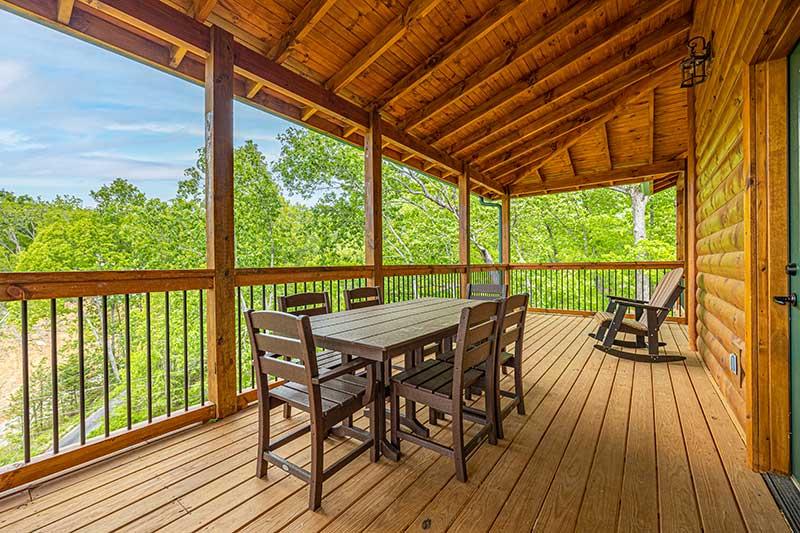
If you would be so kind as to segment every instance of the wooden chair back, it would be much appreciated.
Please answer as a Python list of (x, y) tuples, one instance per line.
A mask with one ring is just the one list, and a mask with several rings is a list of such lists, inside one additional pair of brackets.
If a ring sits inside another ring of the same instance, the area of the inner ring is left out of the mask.
[(501, 284), (468, 284), (467, 289), (467, 298), (474, 300), (493, 300), (506, 298), (508, 291), (507, 285)]
[[(310, 389), (312, 379), (318, 376), (315, 345), (308, 316), (298, 316), (278, 311), (258, 311), (248, 310), (245, 314), (246, 321), (256, 371), (289, 381), (307, 384)], [(293, 360), (281, 360), (289, 357)]]
[(383, 303), (381, 292), (378, 287), (361, 287), (352, 289), (345, 290), (345, 301), (346, 309), (349, 310), (380, 305)]
[(502, 303), (496, 300), (482, 303), (473, 307), (467, 307), (462, 310), (457, 337), (453, 363), (454, 363), (453, 387), (452, 396), (455, 401), (459, 402), (464, 388), (464, 373), (470, 369), (484, 362), (488, 373), (492, 374), (487, 379), (494, 379), (493, 370), (496, 366), (496, 345), (499, 319)]
[[(651, 296), (649, 303), (651, 306), (663, 307), (668, 310), (656, 312), (657, 322), (656, 327), (660, 326), (669, 314), (669, 309), (671, 309), (679, 297), (682, 290), (681, 281), (683, 277), (684, 268), (676, 268), (665, 275), (656, 286)], [(648, 325), (647, 313), (643, 313), (639, 321), (644, 325)]]
[(286, 296), (279, 297), (279, 310), (283, 312), (298, 316), (302, 315), (313, 316), (327, 314), (331, 312), (330, 298), (328, 292), (307, 292)]
[(522, 347), (524, 336), (524, 329), (526, 316), (528, 307), (529, 295), (526, 293), (512, 296), (503, 301), (500, 313), (501, 318), (498, 327), (497, 340), (497, 352), (499, 353), (506, 350), (509, 345), (514, 344), (514, 355), (518, 357), (522, 356)]

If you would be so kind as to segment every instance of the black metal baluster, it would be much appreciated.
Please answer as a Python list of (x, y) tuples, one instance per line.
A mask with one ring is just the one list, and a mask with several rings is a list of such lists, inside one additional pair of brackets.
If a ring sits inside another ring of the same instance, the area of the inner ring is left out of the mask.
[(85, 407), (85, 352), (84, 329), (84, 310), (83, 297), (79, 297), (77, 300), (78, 311), (77, 321), (78, 335), (78, 355), (79, 401), (79, 423), (80, 441), (81, 445), (85, 444), (86, 440)]
[[(250, 388), (255, 388), (254, 368), (251, 362), (250, 364), (246, 365), (250, 368)], [(250, 286), (249, 290), (250, 294), (250, 308), (255, 310), (254, 299), (254, 287)], [(240, 340), (240, 344), (244, 341)]]
[(50, 299), (50, 339), (51, 349), (50, 353), (51, 375), (51, 392), (52, 394), (51, 399), (53, 443), (53, 454), (59, 453), (59, 416), (58, 393), (58, 363), (57, 330), (56, 299)]
[(152, 422), (153, 417), (152, 400), (152, 340), (151, 307), (151, 293), (145, 293), (146, 323), (146, 364), (147, 386), (147, 412), (148, 422)]
[(166, 415), (171, 416), (171, 371), (170, 328), (170, 303), (169, 292), (165, 292), (165, 365), (164, 369), (165, 373), (165, 388), (166, 410)]
[(205, 405), (205, 365), (204, 342), (204, 318), (203, 292), (201, 288), (198, 292), (199, 306), (199, 343), (200, 349), (199, 353), (200, 357), (200, 375), (201, 379), (200, 388), (200, 405)]
[(103, 402), (105, 434), (107, 438), (110, 434), (110, 411), (109, 382), (110, 377), (109, 370), (109, 352), (108, 329), (108, 318), (107, 314), (108, 304), (108, 296), (102, 296), (101, 326), (102, 330), (103, 354)]
[(237, 357), (238, 379), (238, 387), (237, 391), (241, 393), (243, 389), (242, 362), (242, 335), (241, 316), (242, 312), (241, 305), (241, 287), (236, 287), (237, 297), (236, 307), (237, 311), (236, 316), (237, 338), (236, 349)]
[(130, 298), (127, 293), (124, 297), (124, 316), (125, 338), (125, 353), (126, 375), (126, 425), (129, 430), (132, 426), (132, 406), (131, 359), (131, 338), (130, 315)]
[(187, 291), (183, 291), (182, 311), (183, 329), (182, 333), (183, 347), (183, 389), (184, 410), (188, 412), (189, 402), (189, 371), (188, 348), (188, 314)]
[(27, 300), (21, 300), (21, 332), (22, 378), (23, 408), (23, 442), (24, 462), (27, 463), (31, 460), (30, 396), (29, 369), (28, 314), (28, 304)]

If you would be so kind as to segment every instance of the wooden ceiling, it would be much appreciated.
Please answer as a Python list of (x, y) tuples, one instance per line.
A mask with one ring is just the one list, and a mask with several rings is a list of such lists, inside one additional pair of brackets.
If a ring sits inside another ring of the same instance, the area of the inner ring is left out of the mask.
[(361, 146), (369, 109), (379, 109), (384, 120), (385, 156), (451, 182), (468, 167), (475, 192), (492, 198), (504, 193), (520, 196), (647, 180), (656, 180), (656, 189), (670, 185), (684, 168), (687, 139), (685, 92), (681, 88), (677, 63), (686, 53), (685, 44), (691, 24), (692, 0), (162, 0), (0, 0), (0, 5), (195, 81), (202, 81), (205, 53), (202, 25), (217, 25), (233, 33), (241, 47), (237, 55), (237, 97), (280, 115)]

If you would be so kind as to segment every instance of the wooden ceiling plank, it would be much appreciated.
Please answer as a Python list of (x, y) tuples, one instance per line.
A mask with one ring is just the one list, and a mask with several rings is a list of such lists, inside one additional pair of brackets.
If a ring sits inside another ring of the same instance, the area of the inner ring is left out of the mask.
[(201, 22), (205, 22), (213, 10), (217, 3), (217, 0), (194, 0), (193, 5), (193, 16), (197, 21)]
[[(570, 120), (578, 125), (589, 120), (589, 115), (594, 108), (640, 82), (649, 78), (653, 72), (658, 72), (680, 60), (685, 52), (680, 46), (654, 60), (645, 62), (629, 72), (567, 104), (548, 113), (529, 123), (514, 130), (509, 134), (493, 142), (470, 154), (473, 160), (484, 163), (486, 169), (493, 168), (508, 159), (507, 155), (514, 150), (514, 146), (534, 138), (549, 127), (561, 122), (565, 123)], [(539, 145), (526, 142), (527, 148), (520, 149), (529, 151)], [(549, 139), (543, 139), (544, 143)], [(500, 153), (499, 157), (494, 155)]]
[(74, 7), (75, 0), (57, 0), (57, 19), (60, 23), (65, 25), (69, 25), (72, 15)]
[(603, 104), (595, 110), (596, 115), (585, 124), (564, 136), (556, 142), (549, 149), (549, 154), (536, 167), (540, 168), (558, 154), (572, 146), (594, 128), (609, 121), (622, 111), (628, 103), (638, 100), (663, 80), (668, 72), (667, 67), (651, 76), (642, 80)]
[(517, 195), (530, 194), (538, 190), (542, 190), (546, 187), (549, 191), (561, 187), (579, 187), (622, 180), (640, 180), (644, 181), (650, 176), (659, 176), (681, 171), (685, 168), (685, 161), (681, 159), (659, 161), (652, 164), (645, 164), (618, 168), (611, 171), (607, 171), (588, 173), (580, 173), (568, 178), (550, 179), (544, 185), (540, 183), (521, 184), (510, 187), (510, 194)]
[(393, 20), (386, 26), (368, 43), (326, 82), (325, 86), (332, 91), (337, 92), (352, 81), (373, 63), (387, 50), (405, 35), (407, 31), (433, 10), (443, 0), (413, 0), (406, 8), (400, 16)]
[(470, 94), (476, 88), (500, 75), (553, 37), (562, 32), (603, 4), (605, 0), (578, 1), (569, 8), (547, 22), (533, 33), (527, 36), (487, 63), (475, 72), (417, 111), (411, 113), (404, 120), (403, 125), (405, 129), (413, 128), (451, 104)]
[(374, 103), (376, 107), (382, 109), (392, 102), (417, 86), (424, 81), (437, 69), (448, 62), (465, 48), (490, 32), (504, 22), (520, 8), (534, 0), (502, 0), (467, 27), (442, 47), (433, 53), (423, 62), (409, 72), (391, 87), (384, 92)]
[(278, 42), (269, 52), (269, 57), (278, 63), (283, 63), (287, 58), (297, 44), (303, 40), (314, 27), (325, 15), (337, 0), (309, 0), (305, 5), (298, 15), (292, 22), (287, 30), (281, 37)]
[[(664, 42), (688, 31), (691, 25), (691, 18), (686, 16), (667, 23), (656, 31), (646, 35), (639, 41), (628, 47), (625, 53), (616, 54), (569, 78), (558, 86), (528, 102), (519, 105), (508, 114), (472, 133), (464, 139), (456, 141), (448, 151), (458, 152), (474, 144), (487, 135), (487, 131), (494, 133), (505, 128), (511, 128), (517, 122), (538, 111), (543, 105), (552, 104), (577, 92), (604, 74), (611, 70), (634, 64)], [(438, 146), (466, 127), (482, 119), (488, 114), (510, 101), (538, 90), (546, 80), (589, 55), (597, 55), (612, 41), (614, 33), (603, 30), (598, 34), (606, 38), (601, 39), (591, 38), (533, 72), (530, 78), (516, 82), (470, 111), (450, 122), (426, 138)], [(642, 22), (642, 17), (626, 17), (616, 29), (623, 32), (633, 29)], [(650, 5), (649, 15), (654, 16), (660, 12), (660, 2)], [(586, 46), (587, 42), (593, 46)]]

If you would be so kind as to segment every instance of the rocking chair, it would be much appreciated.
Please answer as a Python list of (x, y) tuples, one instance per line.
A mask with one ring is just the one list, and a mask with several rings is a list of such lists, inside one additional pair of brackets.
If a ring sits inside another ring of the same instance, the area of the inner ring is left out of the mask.
[[(663, 277), (656, 287), (649, 301), (638, 300), (615, 296), (609, 296), (609, 303), (605, 311), (596, 313), (593, 318), (600, 324), (598, 330), (590, 336), (603, 342), (594, 347), (610, 354), (631, 359), (641, 359), (638, 355), (613, 348), (613, 346), (628, 348), (648, 348), (648, 354), (651, 361), (675, 360), (675, 357), (660, 357), (658, 348), (666, 344), (658, 341), (658, 332), (673, 306), (680, 296), (683, 289), (680, 283), (683, 275), (683, 268), (677, 268)], [(627, 333), (635, 336), (635, 342), (617, 339), (618, 333)], [(635, 318), (626, 318), (629, 309), (633, 309)]]

